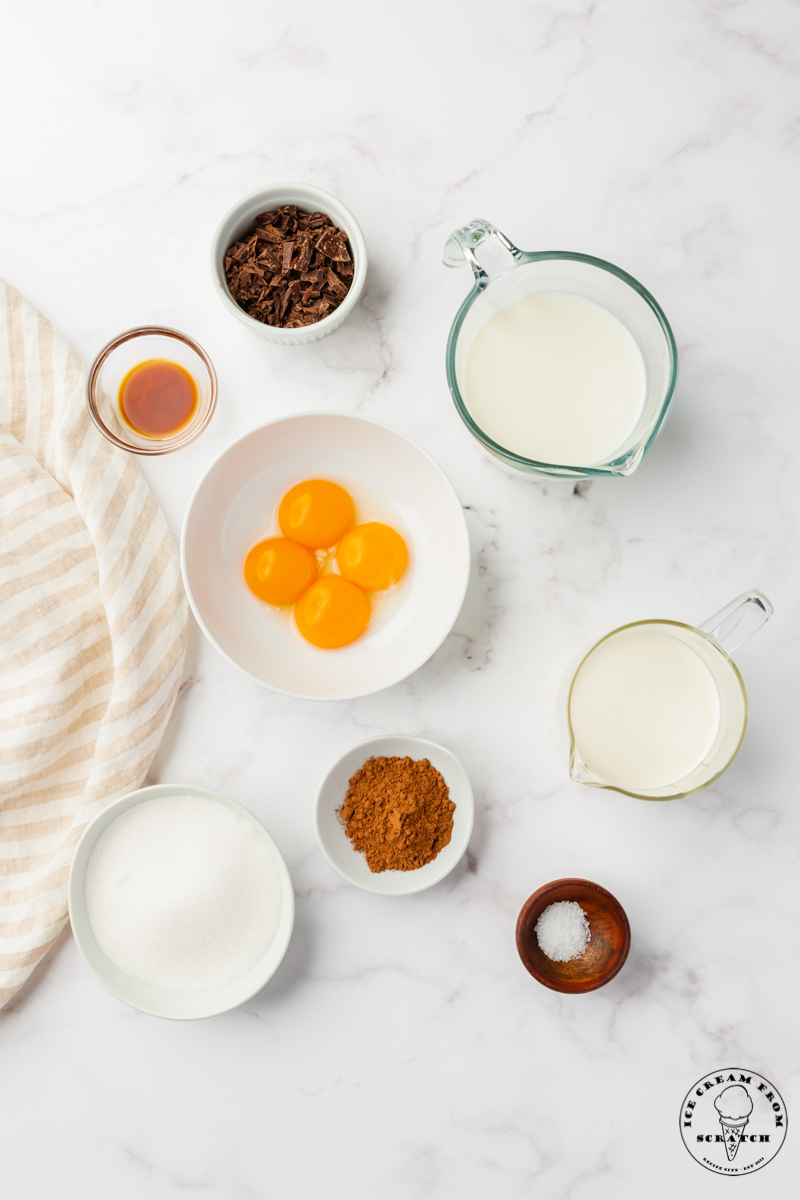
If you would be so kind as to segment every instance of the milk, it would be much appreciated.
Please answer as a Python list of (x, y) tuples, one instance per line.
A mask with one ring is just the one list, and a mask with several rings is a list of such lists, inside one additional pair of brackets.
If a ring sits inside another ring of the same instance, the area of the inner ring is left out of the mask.
[(628, 791), (639, 792), (665, 787), (686, 778), (704, 759), (714, 744), (720, 720), (720, 702), (716, 684), (707, 666), (692, 648), (668, 633), (651, 627), (633, 627), (612, 635), (595, 648), (580, 667), (572, 686), (570, 717), (577, 754), (586, 766), (608, 783)]
[(645, 367), (639, 348), (627, 328), (606, 308), (577, 294), (556, 291), (530, 294), (491, 316), (477, 333), (467, 354), (464, 385), (466, 404), (477, 425), (497, 444), (522, 456), (544, 463), (583, 467), (610, 460), (629, 438), (642, 412), (646, 387)]

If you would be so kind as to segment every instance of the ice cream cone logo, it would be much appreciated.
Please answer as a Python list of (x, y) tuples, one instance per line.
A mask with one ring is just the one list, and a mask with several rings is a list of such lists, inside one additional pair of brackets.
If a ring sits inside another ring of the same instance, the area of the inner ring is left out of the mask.
[(753, 1173), (770, 1163), (782, 1146), (787, 1132), (787, 1116), (785, 1104), (775, 1085), (754, 1071), (740, 1068), (728, 1068), (706, 1075), (696, 1082), (684, 1099), (680, 1116), (680, 1131), (685, 1146), (694, 1159), (709, 1171), (729, 1176)]
[(718, 1113), (728, 1160), (733, 1162), (753, 1110), (753, 1102), (746, 1088), (741, 1085), (733, 1085), (726, 1088), (716, 1097), (714, 1104)]

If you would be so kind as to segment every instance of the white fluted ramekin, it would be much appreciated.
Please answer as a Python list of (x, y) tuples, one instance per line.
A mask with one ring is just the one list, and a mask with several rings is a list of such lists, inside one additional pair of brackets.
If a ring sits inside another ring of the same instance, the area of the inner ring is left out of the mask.
[[(323, 338), (339, 327), (358, 302), (366, 279), (368, 257), (364, 236), (353, 214), (333, 194), (312, 185), (294, 182), (281, 182), (268, 187), (256, 189), (237, 202), (223, 217), (214, 235), (211, 250), (211, 271), (214, 288), (224, 307), (241, 322), (257, 334), (275, 343), (287, 345), (305, 344)], [(324, 212), (346, 233), (354, 264), (354, 276), (346, 297), (330, 315), (312, 325), (299, 328), (283, 329), (258, 321), (243, 310), (232, 297), (228, 288), (224, 270), (224, 259), (228, 248), (250, 230), (257, 216), (266, 211), (272, 211), (285, 204), (294, 204), (305, 212)]]

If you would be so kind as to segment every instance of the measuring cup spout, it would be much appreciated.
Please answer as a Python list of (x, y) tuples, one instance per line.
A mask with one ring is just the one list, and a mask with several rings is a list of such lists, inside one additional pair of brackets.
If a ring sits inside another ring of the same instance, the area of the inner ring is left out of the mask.
[(760, 629), (773, 614), (774, 610), (771, 601), (759, 590), (752, 590), (741, 595), (698, 627), (703, 632), (708, 635), (730, 656)]
[(575, 782), (601, 788), (611, 787), (607, 780), (598, 775), (589, 768), (581, 761), (573, 744), (570, 755), (569, 772), (570, 778)]

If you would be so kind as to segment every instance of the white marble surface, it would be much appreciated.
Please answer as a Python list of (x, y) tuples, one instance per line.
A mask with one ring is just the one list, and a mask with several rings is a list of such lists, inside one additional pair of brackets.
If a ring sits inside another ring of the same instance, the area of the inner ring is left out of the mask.
[[(297, 930), (281, 971), (245, 1008), (207, 1023), (178, 1025), (136, 1015), (101, 990), (67, 936), (0, 1019), (0, 1192), (5, 1200), (297, 1198), (631, 1200), (746, 1194), (780, 1200), (796, 1195), (800, 1090), (797, 858), (798, 398), (800, 8), (781, 0), (584, 0), (410, 3), (394, 9), (361, 0), (284, 7), (247, 0), (40, 3), (4, 8), (0, 166), (0, 271), (53, 319), (87, 359), (120, 328), (156, 320), (188, 330), (209, 350), (221, 377), (219, 414), (192, 448), (144, 468), (177, 535), (194, 481), (227, 443), (264, 419), (313, 407), (373, 414), (420, 440), (450, 475), (467, 511), (476, 566), (457, 628), (432, 660), (404, 684), (361, 702), (333, 705), (292, 702), (250, 684), (193, 631), (183, 690), (150, 780), (196, 782), (232, 795), (262, 817), (284, 851), (297, 888)], [(439, 265), (446, 234), (478, 214), (493, 220), (524, 248), (576, 248), (620, 263), (653, 290), (672, 321), (682, 353), (682, 375), (674, 415), (637, 476), (578, 488), (509, 477), (468, 438), (449, 400), (442, 367), (446, 332), (469, 279)], [(573, 644), (627, 620), (656, 615), (698, 622), (751, 585), (771, 595), (777, 616), (739, 655), (753, 715), (743, 752), (718, 785), (687, 800), (655, 806), (571, 785), (548, 742), (541, 706), (552, 667)], [(313, 840), (311, 798), (330, 761), (356, 739), (394, 730), (432, 737), (461, 756), (476, 787), (477, 822), (468, 860), (444, 884), (422, 895), (393, 901), (355, 891), (334, 875)], [(331, 339), (294, 350), (262, 343), (225, 314), (208, 284), (207, 251), (214, 225), (233, 199), (261, 183), (294, 176), (334, 190), (360, 218), (372, 262), (363, 304)], [(528, 978), (515, 955), (514, 922), (521, 903), (540, 883), (569, 873), (597, 880), (618, 895), (630, 915), (634, 941), (626, 969), (595, 995), (559, 998)], [(678, 1106), (698, 1075), (730, 1064), (753, 1068), (777, 1083), (790, 1109), (788, 1144), (770, 1167), (737, 1184), (720, 1182), (690, 1159), (678, 1138)]]

